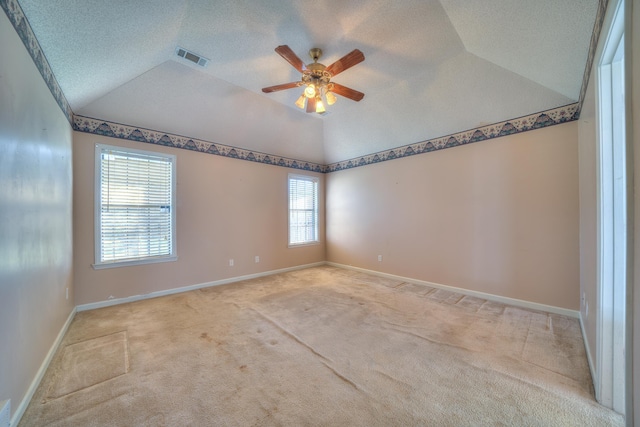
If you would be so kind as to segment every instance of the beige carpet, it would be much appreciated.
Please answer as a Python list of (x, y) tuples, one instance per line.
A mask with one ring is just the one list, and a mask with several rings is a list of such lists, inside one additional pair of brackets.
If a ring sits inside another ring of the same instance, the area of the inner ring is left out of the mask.
[(314, 426), (622, 426), (623, 419), (595, 402), (578, 320), (514, 307), (475, 298), (331, 267), (320, 267), (91, 311), (78, 313), (22, 420), (20, 426), (260, 426), (265, 425)]

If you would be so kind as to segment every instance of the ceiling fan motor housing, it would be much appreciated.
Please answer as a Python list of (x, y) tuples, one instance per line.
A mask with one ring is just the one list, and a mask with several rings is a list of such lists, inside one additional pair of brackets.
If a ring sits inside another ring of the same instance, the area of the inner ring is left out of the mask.
[(312, 77), (306, 82), (303, 75), (303, 80), (305, 83), (322, 84), (326, 85), (331, 77), (330, 73), (325, 71), (327, 67), (323, 64), (317, 62), (322, 55), (322, 50), (319, 48), (313, 48), (309, 50), (309, 55), (313, 60), (314, 62), (309, 64), (306, 66), (307, 70), (304, 74), (308, 74)]
[(327, 84), (331, 77), (330, 73), (326, 71), (326, 66), (320, 63), (315, 62), (307, 65), (307, 69), (303, 72), (302, 79), (304, 83), (322, 83)]

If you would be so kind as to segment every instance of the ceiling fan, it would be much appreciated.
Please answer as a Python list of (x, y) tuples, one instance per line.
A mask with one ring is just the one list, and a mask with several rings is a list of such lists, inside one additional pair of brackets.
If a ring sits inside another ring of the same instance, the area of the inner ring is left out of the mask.
[(365, 60), (363, 53), (359, 49), (355, 49), (332, 64), (327, 66), (317, 62), (322, 54), (322, 50), (318, 48), (310, 49), (309, 54), (314, 62), (307, 65), (286, 45), (281, 45), (274, 50), (302, 74), (300, 81), (271, 86), (261, 89), (265, 93), (269, 93), (298, 87), (306, 86), (303, 93), (294, 104), (308, 113), (313, 112), (322, 113), (326, 111), (323, 101), (323, 96), (329, 106), (336, 102), (335, 94), (348, 98), (355, 101), (359, 101), (364, 97), (364, 93), (355, 90), (331, 81), (331, 78)]

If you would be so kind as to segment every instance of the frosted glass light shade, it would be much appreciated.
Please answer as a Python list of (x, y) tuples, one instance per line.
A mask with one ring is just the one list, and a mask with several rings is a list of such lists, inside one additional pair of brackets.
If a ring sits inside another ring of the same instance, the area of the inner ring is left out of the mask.
[(328, 105), (333, 105), (337, 100), (335, 96), (332, 92), (328, 91), (327, 91), (325, 95), (326, 100)]
[(303, 95), (301, 95), (295, 103), (295, 105), (301, 109), (304, 109), (305, 107), (306, 101), (306, 97), (304, 93)]

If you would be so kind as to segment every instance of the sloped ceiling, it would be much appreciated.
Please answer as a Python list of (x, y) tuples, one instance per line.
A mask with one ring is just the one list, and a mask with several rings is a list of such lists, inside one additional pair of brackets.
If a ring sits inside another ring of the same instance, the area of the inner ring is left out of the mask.
[[(345, 1), (337, 0), (294, 1), (202, 0), (60, 0), (53, 2), (19, 0), (64, 93), (75, 114), (183, 135), (218, 143), (319, 163), (335, 162), (565, 105), (578, 101), (598, 0), (480, 0)], [(367, 94), (359, 103), (340, 97), (325, 116), (304, 113), (293, 105), (301, 89), (265, 94), (260, 88), (299, 80), (298, 72), (273, 51), (276, 46), (287, 44), (306, 62), (312, 62), (307, 53), (314, 46), (325, 51), (320, 61), (327, 66), (355, 48), (365, 53), (365, 61), (335, 77), (334, 81)], [(210, 59), (209, 65), (203, 69), (175, 55), (177, 45)]]

